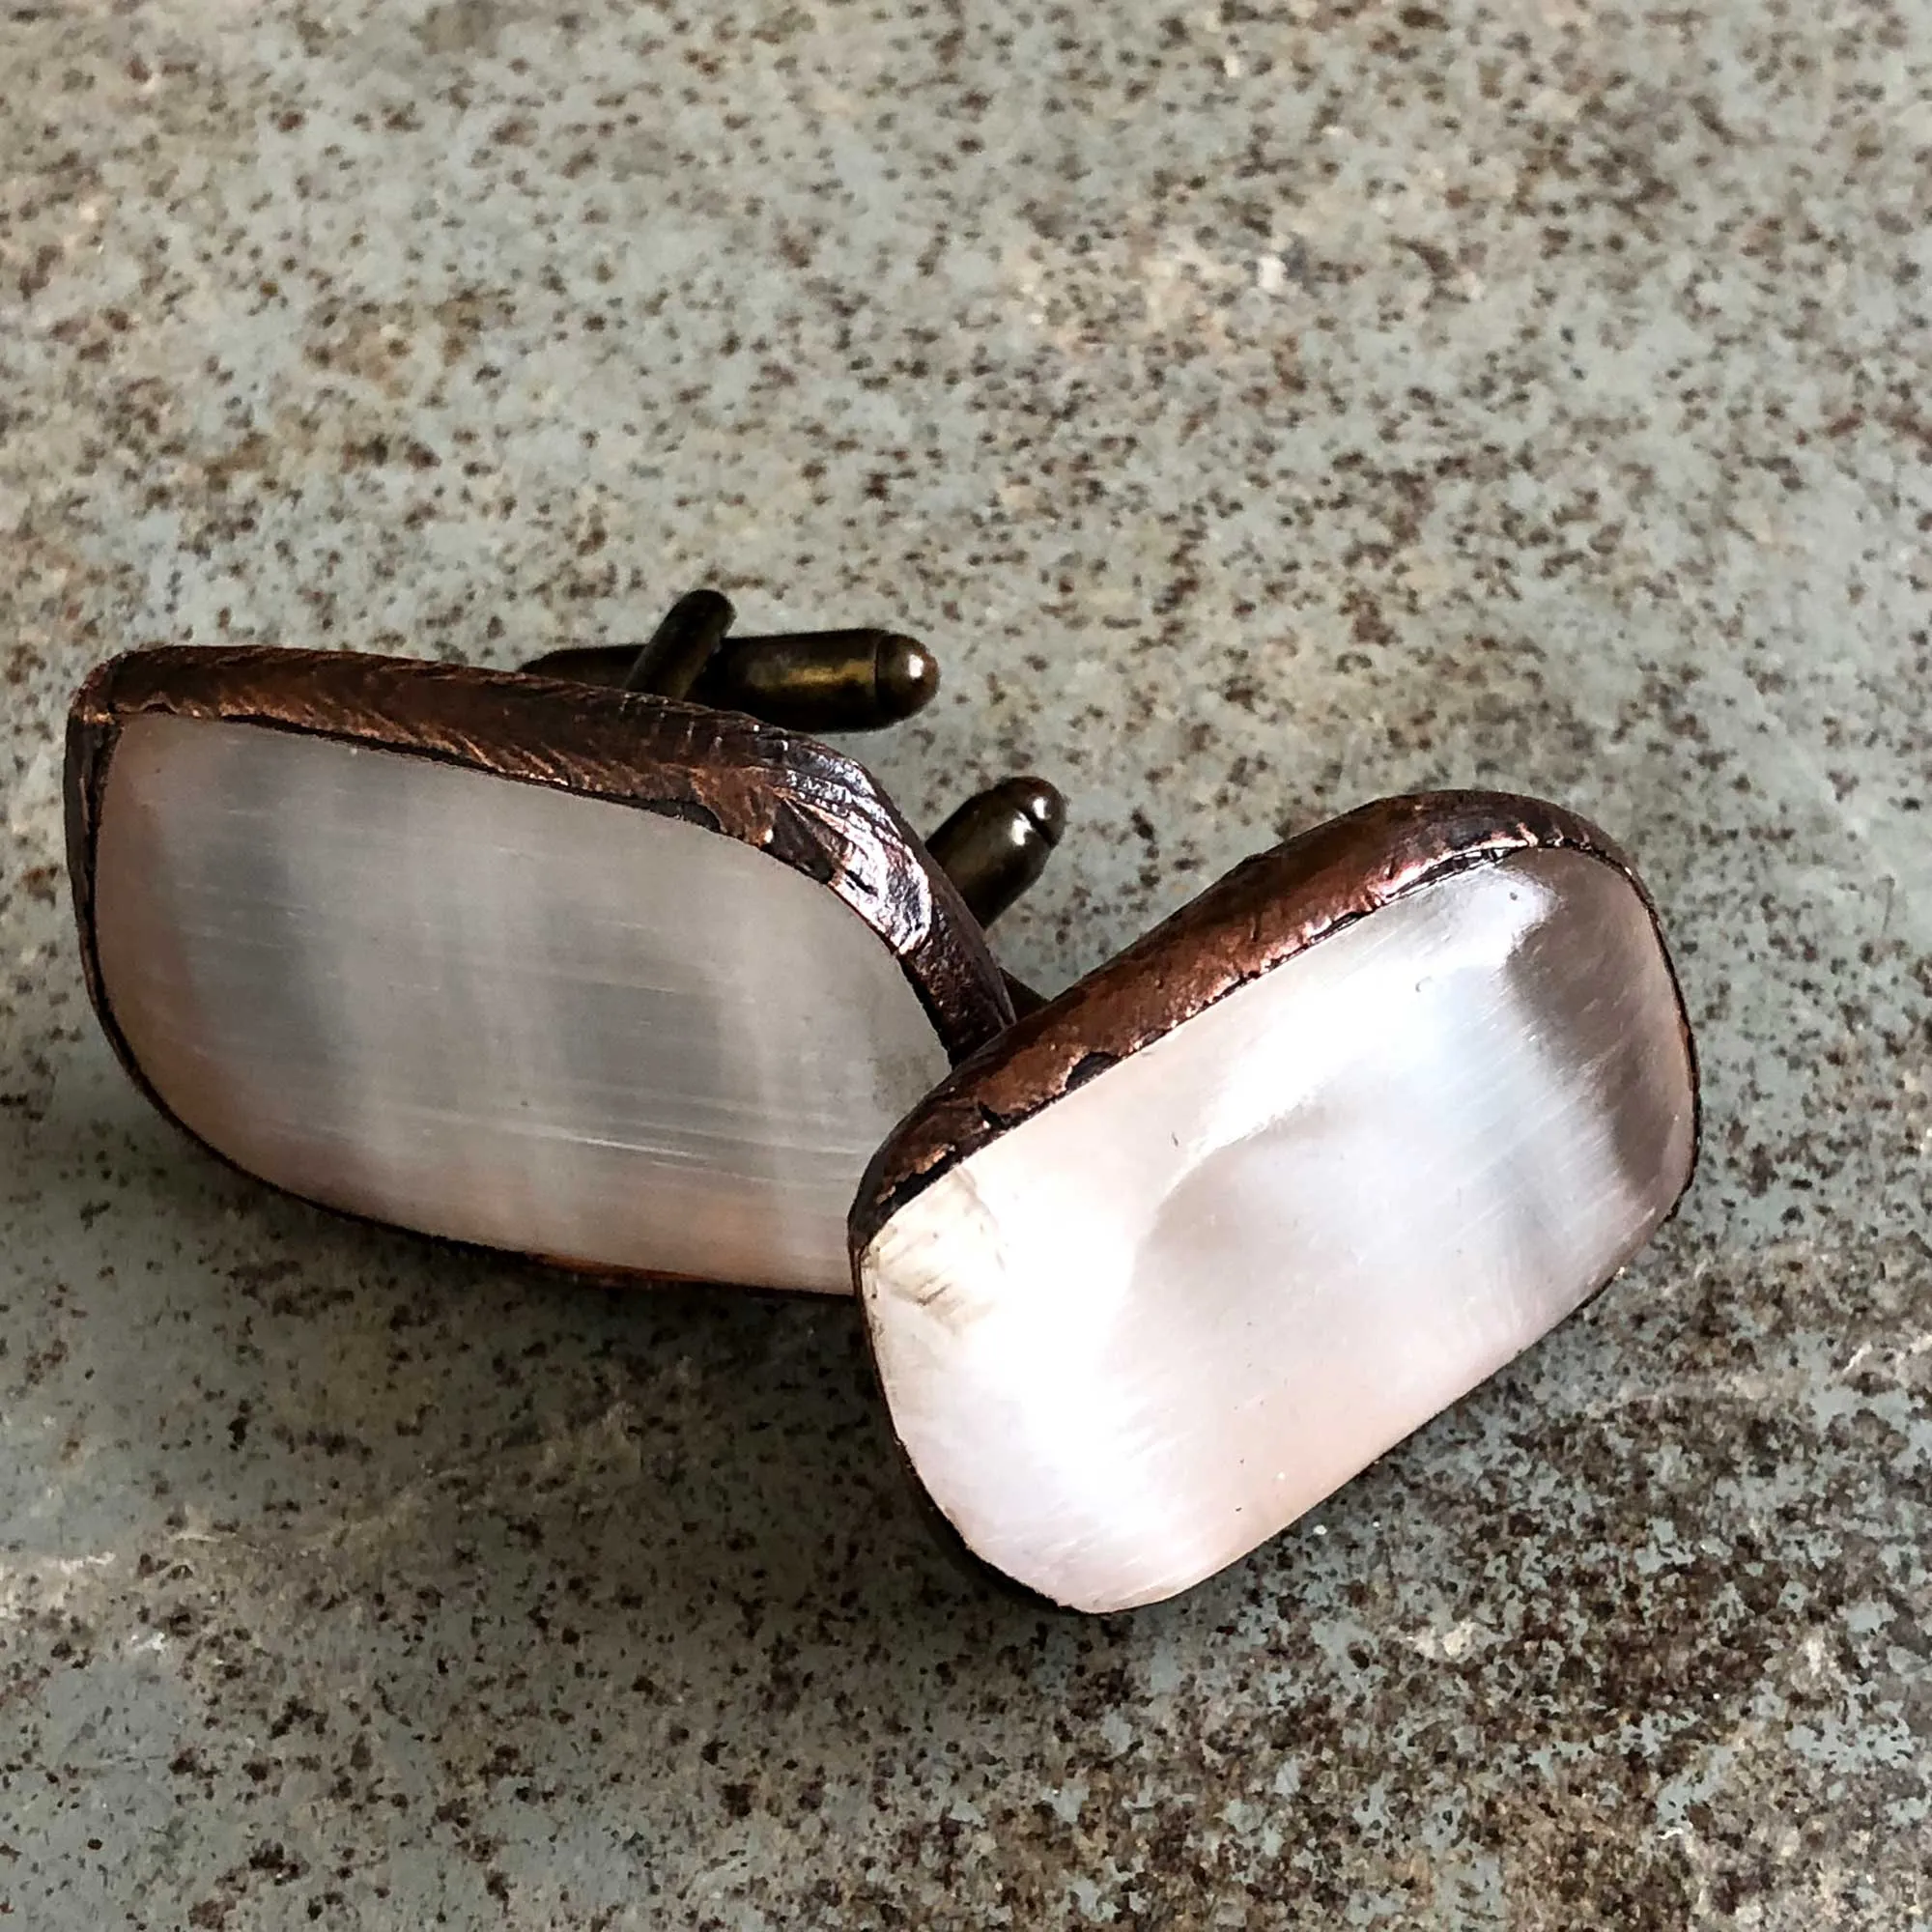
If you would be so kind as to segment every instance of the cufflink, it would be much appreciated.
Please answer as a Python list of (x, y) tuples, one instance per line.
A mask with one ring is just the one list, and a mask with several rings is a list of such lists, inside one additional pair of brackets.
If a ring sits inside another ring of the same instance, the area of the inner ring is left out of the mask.
[(1653, 904), (1627, 858), (1594, 826), (1555, 807), (1496, 793), (1451, 792), (1381, 801), (1249, 861), (1155, 931), (966, 1061), (883, 1145), (858, 1193), (850, 1225), (855, 1276), (880, 1383), (905, 1461), (953, 1534), (982, 1562), (1054, 1604), (1100, 1612), (1148, 1604), (1185, 1590), (1264, 1542), (1559, 1322), (1617, 1272), (1669, 1213), (1690, 1179), (1698, 1133), (1697, 1076), (1689, 1024)]
[(847, 1293), (846, 1219), (857, 1181), (884, 1134), (960, 1059), (1010, 1024), (1012, 1000), (981, 927), (1039, 869), (1060, 829), (1058, 795), (1037, 781), (1011, 781), (965, 808), (945, 840), (961, 874), (955, 885), (864, 769), (798, 727), (859, 728), (909, 715), (937, 684), (930, 655), (888, 632), (728, 641), (729, 604), (706, 591), (685, 598), (627, 668), (594, 652), (578, 679), (312, 650), (159, 648), (121, 657), (86, 682), (70, 715), (67, 780), (70, 862), (86, 980), (99, 1019), (126, 1067), (157, 1107), (232, 1164), (285, 1190), (349, 1213), (610, 1275), (652, 1274)]

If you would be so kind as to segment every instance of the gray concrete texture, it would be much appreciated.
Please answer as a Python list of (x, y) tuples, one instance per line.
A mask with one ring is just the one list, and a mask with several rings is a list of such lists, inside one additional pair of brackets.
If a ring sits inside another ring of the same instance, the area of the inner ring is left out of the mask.
[[(0, 958), (0, 1906), (32, 1928), (368, 1926), (1923, 1927), (1932, 1923), (1932, 966), (1931, 5), (1707, 0), (1669, 10), (1555, 0), (1080, 6), (748, 0), (672, 5), (72, 0), (0, 16), (0, 776), (7, 816)], [(753, 628), (885, 621), (929, 638), (949, 670), (935, 709), (866, 753), (919, 819), (1021, 767), (1064, 782), (1075, 816), (1052, 877), (1002, 933), (1016, 971), (1065, 984), (1284, 827), (1401, 788), (1496, 782), (1582, 808), (1639, 855), (1672, 931), (1705, 1056), (1708, 1149), (1684, 1213), (1589, 1311), (1253, 1558), (1171, 1606), (1096, 1623), (1044, 1616), (954, 1574), (897, 1481), (848, 1309), (696, 1292), (613, 1295), (327, 1217), (218, 1169), (150, 1113), (112, 1065), (81, 993), (61, 867), (59, 727), (83, 670), (134, 642), (266, 639), (507, 663), (554, 645), (639, 635), (672, 592), (722, 583)]]

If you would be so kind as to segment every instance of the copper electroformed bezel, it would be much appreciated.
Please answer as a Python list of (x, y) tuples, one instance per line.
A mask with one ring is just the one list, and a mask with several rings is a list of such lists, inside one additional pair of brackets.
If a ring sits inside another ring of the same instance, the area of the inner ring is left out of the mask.
[(918, 996), (949, 1058), (956, 1063), (1011, 1023), (1012, 1002), (978, 921), (868, 772), (817, 740), (699, 705), (534, 675), (373, 655), (277, 647), (156, 647), (117, 658), (96, 670), (76, 695), (69, 718), (65, 782), (69, 865), (86, 984), (102, 1027), (127, 1071), (156, 1107), (199, 1141), (154, 1089), (117, 1022), (100, 969), (94, 918), (99, 813), (119, 732), (128, 721), (149, 715), (242, 723), (418, 757), (684, 820), (753, 847), (826, 886), (879, 936)]
[(954, 1165), (1075, 1088), (1341, 928), (1453, 873), (1530, 850), (1573, 850), (1593, 857), (1617, 870), (1642, 900), (1669, 972), (1695, 1100), (1699, 1077), (1690, 1023), (1654, 901), (1625, 853), (1598, 827), (1560, 807), (1511, 794), (1465, 790), (1428, 792), (1376, 801), (1245, 861), (1184, 907), (1071, 988), (1026, 1016), (956, 1068), (890, 1137), (875, 1156), (856, 1197), (850, 1226), (854, 1264), (891, 1216)]

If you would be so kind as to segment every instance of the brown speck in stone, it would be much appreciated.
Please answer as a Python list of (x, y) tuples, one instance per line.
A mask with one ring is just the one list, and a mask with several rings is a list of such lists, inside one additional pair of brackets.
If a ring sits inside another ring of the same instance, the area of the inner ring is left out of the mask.
[(1359, 642), (1372, 645), (1383, 645), (1392, 642), (1395, 637), (1394, 629), (1384, 618), (1379, 604), (1367, 589), (1357, 588), (1350, 591), (1344, 600), (1344, 609), (1350, 619), (1351, 636)]
[(46, 287), (51, 279), (53, 269), (61, 259), (62, 251), (56, 243), (44, 242), (37, 248), (29, 265), (21, 270), (16, 279), (16, 285), (22, 299), (30, 299)]
[(306, 1867), (303, 1861), (288, 1853), (279, 1842), (268, 1842), (252, 1852), (248, 1861), (249, 1870), (270, 1876), (276, 1887), (287, 1884), (305, 1873)]
[(455, 54), (491, 51), (495, 46), (502, 25), (501, 0), (443, 0), (429, 9), (417, 23), (414, 31), (422, 46), (432, 54)]

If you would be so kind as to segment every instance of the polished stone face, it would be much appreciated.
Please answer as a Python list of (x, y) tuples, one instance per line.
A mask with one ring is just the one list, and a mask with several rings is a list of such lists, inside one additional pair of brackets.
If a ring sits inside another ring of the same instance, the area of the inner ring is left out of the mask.
[(944, 1174), (886, 1223), (862, 1257), (861, 1284), (894, 1423), (922, 1480), (971, 1547), (1000, 1570), (1061, 1604), (1099, 1611), (1159, 1600), (1201, 1580), (1272, 1535), (1557, 1323), (1626, 1262), (1678, 1197), (1693, 1160), (1693, 1084), (1675, 989), (1646, 908), (1617, 870), (1583, 854), (1538, 851), (1444, 878), (1333, 934), (1043, 1109)]
[(149, 1082), (187, 1126), (246, 1170), (314, 1200), (431, 1233), (602, 1266), (829, 1292), (850, 1292), (844, 1219), (864, 1166), (886, 1131), (947, 1071), (948, 1058), (916, 995), (883, 942), (829, 890), (753, 848), (674, 819), (416, 758), (244, 724), (154, 717), (126, 725), (108, 770), (98, 851), (98, 945), (106, 1000)]

